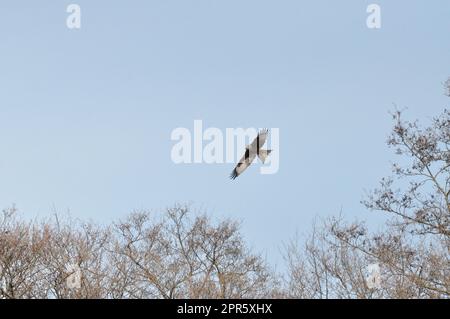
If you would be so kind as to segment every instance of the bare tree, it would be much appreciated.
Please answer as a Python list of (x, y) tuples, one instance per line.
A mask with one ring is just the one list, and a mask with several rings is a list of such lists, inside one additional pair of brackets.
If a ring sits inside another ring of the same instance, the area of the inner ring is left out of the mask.
[(127, 274), (135, 284), (131, 297), (160, 298), (220, 298), (269, 297), (271, 293), (273, 278), (265, 262), (261, 257), (250, 252), (245, 246), (236, 223), (228, 220), (213, 225), (206, 215), (198, 216), (191, 220), (188, 215), (189, 209), (185, 206), (177, 206), (168, 210), (162, 220), (152, 221), (150, 213), (140, 212), (131, 215), (129, 219), (117, 225), (116, 230), (118, 234), (116, 249), (117, 255), (125, 257), (132, 270)]
[[(291, 297), (326, 298), (448, 298), (450, 294), (450, 156), (450, 113), (446, 109), (440, 116), (434, 119), (429, 127), (423, 128), (416, 122), (404, 122), (399, 111), (392, 114), (395, 124), (387, 145), (394, 148), (397, 154), (407, 157), (399, 164), (393, 164), (393, 176), (382, 180), (379, 188), (373, 191), (363, 203), (369, 209), (387, 213), (391, 218), (384, 230), (378, 233), (370, 233), (363, 222), (346, 223), (340, 218), (333, 218), (326, 221), (319, 227), (315, 227), (312, 234), (304, 247), (300, 247), (294, 242), (287, 246), (286, 257), (288, 264), (287, 285)], [(374, 287), (369, 284), (367, 267), (372, 263), (380, 266), (380, 284)]]
[[(26, 223), (18, 220), (16, 209), (4, 210), (0, 223), (0, 298), (99, 298), (107, 296), (108, 286), (108, 272), (107, 267), (112, 267), (107, 263), (106, 247), (110, 233), (103, 229), (98, 228), (92, 224), (79, 224), (74, 221), (67, 221), (63, 226), (58, 219), (54, 222), (48, 221), (37, 223)], [(79, 289), (71, 289), (67, 284), (67, 279), (71, 275), (69, 267), (74, 264), (82, 271), (81, 281)]]
[[(0, 298), (243, 298), (270, 297), (274, 295), (276, 282), (275, 277), (262, 257), (251, 252), (246, 246), (240, 234), (238, 224), (227, 219), (214, 224), (207, 215), (199, 215), (191, 219), (189, 207), (178, 205), (161, 214), (151, 214), (147, 212), (133, 212), (125, 221), (115, 224), (111, 229), (58, 216), (53, 219), (34, 223), (25, 223), (18, 219), (14, 208), (4, 211), (0, 223)], [(67, 284), (72, 275), (79, 270), (79, 283), (74, 286)]]
[(0, 220), (0, 298), (31, 298), (39, 296), (39, 290), (34, 283), (41, 277), (43, 269), (39, 266), (39, 261), (42, 257), (42, 249), (46, 242), (47, 235), (45, 229), (40, 229), (15, 219), (16, 210), (14, 207), (3, 211)]
[[(373, 298), (373, 291), (366, 285), (367, 267), (370, 262), (368, 257), (363, 254), (356, 248), (345, 244), (331, 231), (342, 220), (333, 218), (314, 225), (312, 233), (307, 240), (301, 243), (297, 240), (292, 240), (286, 247), (286, 256), (288, 270), (285, 277), (286, 283), (286, 289), (290, 298), (324, 299), (335, 298)], [(363, 231), (352, 225), (352, 232), (356, 234)]]

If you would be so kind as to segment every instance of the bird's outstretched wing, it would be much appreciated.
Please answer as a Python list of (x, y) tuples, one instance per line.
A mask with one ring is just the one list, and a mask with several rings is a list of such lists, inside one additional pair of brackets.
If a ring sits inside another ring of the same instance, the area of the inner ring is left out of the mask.
[(254, 152), (250, 152), (250, 150), (247, 146), (246, 152), (232, 172), (230, 176), (230, 178), (234, 180), (236, 178), (249, 167), (255, 158), (256, 157), (256, 153)]
[(251, 150), (256, 152), (261, 149), (261, 147), (265, 144), (268, 134), (269, 130), (267, 129), (262, 129), (258, 134), (258, 135), (253, 141), (250, 145), (250, 148)]

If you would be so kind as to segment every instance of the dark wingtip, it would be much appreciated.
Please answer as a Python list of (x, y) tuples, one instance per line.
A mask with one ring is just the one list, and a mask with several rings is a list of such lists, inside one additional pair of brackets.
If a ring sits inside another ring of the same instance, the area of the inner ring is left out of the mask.
[(234, 169), (230, 175), (230, 179), (233, 180), (235, 180), (236, 179), (238, 175), (236, 171), (236, 169)]

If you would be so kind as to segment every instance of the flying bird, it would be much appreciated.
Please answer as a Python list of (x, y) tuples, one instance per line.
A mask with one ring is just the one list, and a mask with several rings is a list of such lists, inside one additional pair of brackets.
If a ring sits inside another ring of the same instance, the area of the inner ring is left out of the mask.
[(272, 151), (273, 150), (263, 150), (262, 147), (265, 144), (269, 130), (265, 129), (258, 133), (258, 136), (254, 139), (252, 143), (246, 146), (245, 154), (240, 160), (239, 162), (232, 172), (230, 178), (233, 180), (243, 173), (251, 164), (254, 160), (257, 155), (264, 164), (265, 161)]

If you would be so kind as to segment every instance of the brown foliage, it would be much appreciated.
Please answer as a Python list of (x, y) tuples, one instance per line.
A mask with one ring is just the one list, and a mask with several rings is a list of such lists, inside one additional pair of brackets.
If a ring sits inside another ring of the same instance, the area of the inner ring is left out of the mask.
[[(26, 223), (17, 220), (15, 209), (5, 210), (0, 221), (0, 298), (240, 298), (271, 297), (274, 292), (274, 278), (264, 260), (246, 247), (239, 232), (239, 225), (228, 220), (213, 224), (207, 216), (201, 215), (191, 220), (188, 207), (176, 206), (159, 215), (146, 212), (135, 212), (124, 221), (107, 228), (101, 228), (91, 223), (87, 224), (69, 220), (61, 224), (59, 216), (54, 220), (39, 223)], [(77, 265), (82, 272), (80, 286), (74, 288), (66, 283), (71, 274), (68, 265)]]

